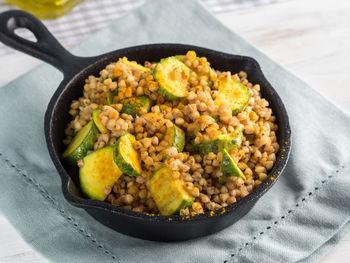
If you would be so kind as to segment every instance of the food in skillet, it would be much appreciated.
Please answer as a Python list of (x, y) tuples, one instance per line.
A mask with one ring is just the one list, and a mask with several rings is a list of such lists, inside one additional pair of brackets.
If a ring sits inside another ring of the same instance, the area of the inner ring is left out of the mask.
[(131, 61), (124, 57), (102, 69), (99, 77), (89, 76), (85, 83), (82, 97), (73, 101), (69, 112), (73, 119), (65, 130), (67, 148), (61, 157), (68, 163), (79, 166), (79, 174), (81, 190), (89, 198), (105, 201), (117, 206), (143, 213), (167, 215), (195, 215), (227, 206), (248, 195), (266, 179), (268, 171), (273, 167), (279, 147), (276, 136), (277, 126), (268, 102), (260, 96), (260, 86), (249, 82), (246, 73), (242, 71), (233, 75), (229, 72), (221, 72), (212, 68), (205, 57), (198, 57), (194, 51), (188, 51), (186, 55), (178, 55), (166, 58), (157, 63), (145, 62), (144, 66)]

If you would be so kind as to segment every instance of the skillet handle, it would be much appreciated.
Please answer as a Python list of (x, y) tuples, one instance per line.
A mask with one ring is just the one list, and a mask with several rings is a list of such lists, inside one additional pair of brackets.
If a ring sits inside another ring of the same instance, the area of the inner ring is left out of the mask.
[[(0, 41), (9, 46), (20, 51), (40, 59), (50, 64), (58, 69), (63, 73), (65, 77), (72, 77), (82, 69), (96, 60), (96, 58), (90, 57), (78, 57), (73, 55), (65, 49), (49, 31), (41, 21), (28, 13), (20, 10), (10, 10), (0, 14)], [(15, 30), (19, 28), (23, 28), (27, 29), (33, 33), (37, 40), (36, 42), (31, 41), (16, 35)]]

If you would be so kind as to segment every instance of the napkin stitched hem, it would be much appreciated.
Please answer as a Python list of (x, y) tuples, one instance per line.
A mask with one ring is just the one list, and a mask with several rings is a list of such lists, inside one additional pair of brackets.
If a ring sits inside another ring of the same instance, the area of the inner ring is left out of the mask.
[[(344, 169), (350, 166), (350, 163), (347, 163), (339, 166), (341, 167), (337, 169), (333, 172), (335, 174), (331, 175), (328, 175), (325, 179), (321, 180), (319, 185), (314, 187), (313, 188), (312, 190), (307, 192), (293, 207), (294, 208), (289, 208), (284, 214), (276, 219), (270, 224), (251, 238), (251, 241), (249, 241), (241, 245), (235, 252), (230, 255), (231, 260), (236, 257), (237, 257), (241, 254), (244, 249), (250, 246), (251, 247), (255, 244), (259, 243), (254, 241), (258, 239), (258, 237), (263, 235), (269, 231), (273, 229), (273, 227), (281, 223), (292, 216), (288, 216), (290, 215), (298, 209), (305, 201), (310, 200), (311, 200), (313, 196), (315, 196), (318, 191), (322, 190), (322, 188), (334, 178)], [(224, 260), (223, 263), (226, 263), (230, 260)]]
[(10, 161), (4, 153), (0, 151), (0, 159), (6, 164), (15, 169), (18, 174), (22, 176), (41, 193), (42, 196), (50, 202), (53, 206), (53, 208), (57, 210), (70, 224), (72, 226), (81, 233), (84, 238), (86, 238), (96, 245), (96, 246), (106, 254), (110, 256), (113, 260), (117, 260), (117, 258), (110, 250), (106, 249), (104, 245), (95, 238), (94, 238), (92, 234), (85, 229), (79, 225), (78, 221), (74, 218), (62, 208), (60, 206), (58, 202), (52, 197), (48, 191), (33, 178), (28, 174), (26, 170), (18, 167), (14, 162)]
[[(60, 212), (61, 216), (68, 220), (73, 227), (86, 238), (90, 240), (93, 243), (106, 254), (110, 256), (113, 260), (117, 260), (117, 257), (101, 243), (94, 238), (92, 234), (82, 227), (80, 227), (78, 222), (72, 216), (59, 206), (58, 202), (50, 195), (50, 193), (33, 178), (29, 176), (26, 170), (18, 167), (14, 162), (10, 161), (3, 152), (0, 152), (0, 159), (5, 163), (14, 169), (15, 169), (18, 174), (22, 176), (40, 192), (44, 198), (48, 200), (58, 212)], [(245, 243), (240, 246), (235, 252), (230, 255), (231, 260), (235, 257), (239, 256), (244, 249), (257, 243), (256, 241), (258, 237), (263, 235), (277, 225), (289, 218), (291, 214), (297, 210), (301, 205), (305, 201), (309, 200), (328, 183), (335, 177), (339, 174), (341, 170), (347, 167), (350, 163), (342, 165), (337, 169), (335, 170), (335, 174), (327, 176), (325, 179), (321, 180), (320, 184), (316, 186), (303, 197), (293, 207), (288, 209), (286, 213), (274, 221), (266, 227), (251, 238), (251, 241)], [(223, 263), (227, 263), (229, 261), (224, 259)]]

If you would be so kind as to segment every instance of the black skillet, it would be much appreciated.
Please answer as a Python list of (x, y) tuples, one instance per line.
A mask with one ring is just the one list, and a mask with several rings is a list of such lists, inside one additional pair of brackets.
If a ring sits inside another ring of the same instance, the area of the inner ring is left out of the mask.
[[(45, 116), (45, 135), (48, 149), (52, 160), (61, 178), (64, 197), (72, 205), (85, 209), (90, 215), (103, 224), (119, 232), (144, 239), (163, 241), (174, 241), (187, 240), (217, 232), (236, 222), (248, 212), (254, 205), (272, 186), (281, 174), (287, 162), (291, 144), (291, 134), (287, 112), (279, 96), (264, 76), (257, 61), (249, 57), (228, 54), (200, 47), (180, 44), (154, 44), (137, 46), (121, 49), (95, 57), (76, 57), (63, 48), (40, 21), (28, 13), (21, 11), (8, 11), (0, 14), (0, 41), (7, 45), (20, 51), (36, 57), (52, 65), (61, 71), (65, 77), (49, 102)], [(82, 96), (84, 81), (89, 75), (96, 75), (107, 65), (125, 56), (140, 63), (146, 61), (158, 61), (162, 58), (185, 53), (189, 50), (195, 50), (199, 56), (207, 57), (213, 68), (225, 71), (238, 72), (242, 70), (248, 72), (250, 82), (260, 84), (262, 96), (268, 100), (275, 115), (279, 129), (277, 135), (278, 141), (281, 147), (277, 155), (277, 161), (269, 174), (268, 179), (249, 195), (224, 209), (217, 210), (213, 214), (208, 213), (195, 216), (188, 219), (177, 216), (152, 216), (127, 210), (113, 206), (108, 203), (84, 198), (80, 192), (77, 177), (77, 170), (71, 168), (61, 161), (60, 156), (64, 149), (62, 142), (64, 135), (64, 129), (71, 118), (68, 113), (72, 100)], [(18, 36), (14, 31), (19, 28), (27, 28), (36, 36), (37, 42), (30, 41)]]

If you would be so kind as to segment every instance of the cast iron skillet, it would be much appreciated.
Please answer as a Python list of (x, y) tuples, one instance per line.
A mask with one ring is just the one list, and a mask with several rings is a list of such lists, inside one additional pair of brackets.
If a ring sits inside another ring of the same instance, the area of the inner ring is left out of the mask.
[[(45, 116), (45, 135), (48, 149), (52, 160), (61, 178), (64, 197), (72, 205), (85, 209), (90, 215), (103, 224), (119, 232), (144, 239), (163, 241), (174, 241), (187, 240), (217, 232), (234, 223), (246, 214), (254, 205), (262, 195), (268, 191), (279, 177), (287, 162), (291, 144), (291, 134), (287, 112), (279, 96), (264, 76), (257, 61), (249, 57), (228, 54), (200, 47), (180, 44), (154, 44), (137, 46), (121, 49), (102, 55), (94, 57), (77, 57), (65, 50), (38, 19), (22, 11), (10, 11), (0, 14), (0, 41), (9, 46), (23, 52), (36, 57), (54, 66), (63, 73), (64, 78), (51, 99), (48, 105)], [(275, 115), (279, 127), (277, 138), (281, 147), (277, 155), (277, 161), (269, 174), (268, 179), (249, 195), (234, 204), (210, 214), (208, 213), (195, 216), (188, 219), (177, 216), (154, 216), (138, 213), (113, 206), (108, 203), (95, 200), (85, 199), (80, 192), (77, 177), (77, 170), (71, 168), (61, 161), (60, 157), (64, 147), (62, 142), (66, 125), (70, 120), (69, 112), (71, 101), (81, 96), (85, 79), (90, 75), (97, 75), (108, 64), (124, 56), (141, 63), (145, 61), (157, 61), (162, 58), (179, 54), (184, 54), (189, 50), (195, 50), (199, 56), (205, 56), (210, 61), (213, 68), (232, 72), (247, 71), (251, 83), (260, 83), (262, 96), (268, 100)], [(33, 32), (38, 42), (29, 41), (18, 36), (13, 32), (19, 28), (26, 28)]]

